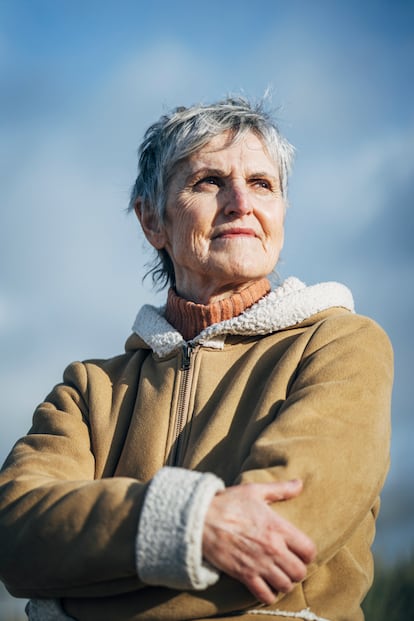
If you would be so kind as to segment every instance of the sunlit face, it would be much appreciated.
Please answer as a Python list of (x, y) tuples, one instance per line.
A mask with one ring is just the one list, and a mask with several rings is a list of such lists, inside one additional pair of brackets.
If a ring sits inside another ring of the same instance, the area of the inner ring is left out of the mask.
[(206, 303), (230, 294), (245, 287), (253, 281), (269, 274), (276, 264), (283, 244), (283, 229), (285, 205), (281, 192), (277, 165), (268, 155), (260, 139), (252, 131), (231, 144), (230, 135), (226, 132), (215, 137), (201, 149), (177, 165), (168, 189), (164, 227), (155, 244), (158, 249), (165, 248), (172, 260), (175, 271), (177, 292), (184, 297), (200, 303)]

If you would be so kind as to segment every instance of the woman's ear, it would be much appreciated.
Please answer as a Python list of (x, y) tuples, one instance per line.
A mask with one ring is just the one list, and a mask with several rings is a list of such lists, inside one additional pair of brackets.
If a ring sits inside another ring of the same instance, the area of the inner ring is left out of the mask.
[(152, 246), (158, 250), (160, 250), (166, 246), (166, 236), (164, 228), (158, 216), (154, 211), (150, 211), (144, 207), (141, 197), (138, 197), (135, 202), (134, 209), (137, 217), (140, 223), (144, 233), (147, 239)]

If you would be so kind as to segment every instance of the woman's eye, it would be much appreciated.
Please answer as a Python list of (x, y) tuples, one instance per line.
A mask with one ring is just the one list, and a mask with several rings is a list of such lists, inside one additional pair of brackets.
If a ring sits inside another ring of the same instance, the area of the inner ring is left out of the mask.
[(205, 185), (212, 186), (219, 186), (220, 182), (218, 178), (213, 176), (209, 176), (203, 178), (198, 181), (197, 180), (196, 186), (201, 186)]
[(256, 179), (252, 180), (253, 185), (259, 188), (271, 190), (271, 185), (267, 180), (263, 179)]

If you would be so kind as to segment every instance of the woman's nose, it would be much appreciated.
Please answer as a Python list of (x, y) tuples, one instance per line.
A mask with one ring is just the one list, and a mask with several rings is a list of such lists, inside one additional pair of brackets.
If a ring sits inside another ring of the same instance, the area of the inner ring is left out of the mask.
[(233, 214), (242, 215), (252, 212), (251, 198), (249, 195), (248, 188), (243, 186), (240, 184), (232, 184), (226, 189), (224, 211), (227, 215)]

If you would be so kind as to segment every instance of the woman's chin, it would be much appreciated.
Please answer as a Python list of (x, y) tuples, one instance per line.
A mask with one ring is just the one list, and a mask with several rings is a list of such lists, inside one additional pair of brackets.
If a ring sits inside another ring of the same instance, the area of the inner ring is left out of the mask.
[(213, 279), (215, 274), (218, 279), (223, 278), (229, 282), (240, 283), (246, 282), (247, 283), (265, 277), (273, 271), (276, 261), (261, 260), (257, 254), (249, 258), (245, 257), (240, 261), (241, 257), (234, 257), (221, 264), (216, 266), (216, 269), (212, 268), (209, 272)]

